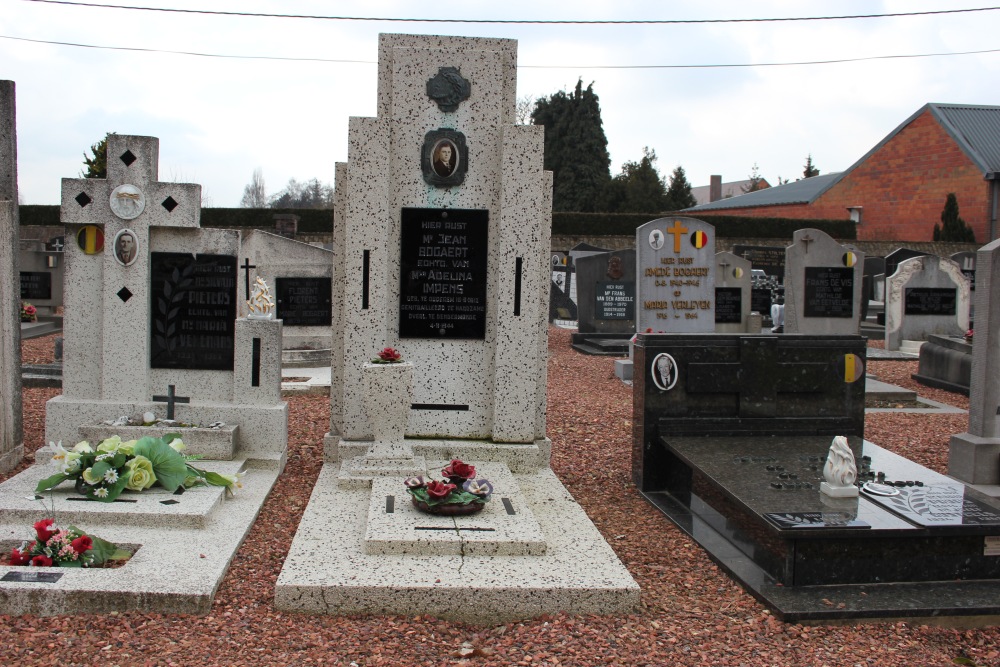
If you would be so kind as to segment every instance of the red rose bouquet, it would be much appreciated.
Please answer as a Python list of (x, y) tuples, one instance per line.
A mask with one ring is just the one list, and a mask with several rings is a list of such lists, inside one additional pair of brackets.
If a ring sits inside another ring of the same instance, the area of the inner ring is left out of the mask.
[(476, 504), (478, 509), (490, 500), (493, 490), (491, 483), (485, 479), (475, 479), (475, 467), (463, 462), (459, 459), (454, 459), (440, 472), (449, 481), (431, 480), (421, 477), (413, 477), (406, 479), (404, 483), (418, 508), (433, 512), (442, 506), (464, 506)]
[(52, 567), (90, 567), (99, 566), (111, 560), (124, 560), (130, 557), (131, 553), (117, 548), (114, 544), (87, 534), (72, 525), (64, 529), (55, 525), (54, 519), (49, 518), (38, 521), (34, 525), (36, 539), (30, 543), (26, 541), (18, 548), (14, 548), (9, 555), (10, 565), (19, 566)]
[(371, 359), (371, 363), (378, 364), (387, 364), (402, 363), (403, 361), (401, 353), (393, 347), (386, 347), (379, 352), (376, 358)]

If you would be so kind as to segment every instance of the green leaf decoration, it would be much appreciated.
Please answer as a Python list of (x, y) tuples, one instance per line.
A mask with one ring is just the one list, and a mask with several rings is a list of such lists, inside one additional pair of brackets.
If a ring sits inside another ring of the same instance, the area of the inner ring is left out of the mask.
[(119, 550), (114, 544), (93, 535), (89, 535), (92, 541), (92, 553), (94, 557), (94, 565), (100, 565), (104, 563), (108, 560), (117, 559), (121, 559), (113, 557)]
[(159, 485), (171, 492), (182, 486), (188, 473), (188, 467), (183, 456), (166, 444), (174, 439), (175, 434), (169, 434), (161, 438), (152, 438), (148, 437), (140, 439), (134, 447), (134, 454), (144, 456), (150, 460)]
[(214, 472), (195, 469), (198, 475), (204, 477), (207, 483), (211, 485), (226, 487), (230, 485), (230, 481), (219, 474)]
[(72, 476), (61, 473), (53, 475), (38, 482), (34, 493), (42, 493), (50, 490), (67, 480), (73, 479)]
[(108, 471), (112, 469), (111, 463), (107, 460), (103, 460), (94, 464), (91, 469), (92, 478), (103, 478)]

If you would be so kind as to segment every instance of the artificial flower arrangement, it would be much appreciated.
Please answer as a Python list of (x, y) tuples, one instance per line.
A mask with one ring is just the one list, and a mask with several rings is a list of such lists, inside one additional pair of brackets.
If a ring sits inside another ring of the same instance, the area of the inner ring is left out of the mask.
[(415, 506), (422, 511), (434, 514), (470, 514), (482, 510), (491, 497), (493, 490), (492, 484), (487, 479), (476, 479), (476, 468), (458, 459), (454, 459), (440, 472), (447, 481), (427, 479), (421, 476), (408, 478), (404, 482)]
[(968, 329), (964, 336), (964, 339), (968, 342), (972, 342), (974, 338), (974, 329), (970, 328), (971, 329)]
[(389, 364), (402, 363), (403, 359), (401, 353), (393, 347), (386, 347), (378, 353), (378, 356), (372, 359), (370, 363), (377, 364)]
[(241, 486), (242, 472), (234, 475), (216, 473), (199, 469), (188, 463), (202, 457), (182, 455), (184, 445), (177, 434), (170, 433), (160, 438), (147, 437), (124, 442), (117, 435), (104, 440), (94, 448), (85, 440), (69, 450), (64, 449), (61, 444), (49, 443), (53, 453), (52, 463), (59, 469), (58, 473), (40, 481), (36, 488), (36, 494), (51, 490), (66, 480), (75, 480), (77, 491), (91, 499), (111, 503), (125, 490), (140, 492), (157, 484), (170, 492), (199, 485), (223, 486), (230, 492)]
[(36, 307), (29, 303), (22, 301), (20, 309), (20, 322), (33, 322), (37, 321), (37, 311)]
[(126, 560), (132, 556), (131, 552), (117, 548), (114, 544), (92, 535), (87, 534), (74, 526), (70, 526), (64, 529), (55, 525), (54, 519), (48, 518), (35, 522), (36, 539), (30, 543), (26, 541), (18, 548), (14, 548), (9, 555), (10, 566), (61, 567), (98, 567), (110, 561)]

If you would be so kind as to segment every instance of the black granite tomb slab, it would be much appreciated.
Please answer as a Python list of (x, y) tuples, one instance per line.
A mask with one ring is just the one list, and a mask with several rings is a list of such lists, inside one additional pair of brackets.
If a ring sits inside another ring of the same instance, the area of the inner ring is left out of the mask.
[(20, 271), (20, 298), (23, 300), (47, 300), (52, 298), (52, 288), (51, 273), (47, 272)]
[(332, 285), (330, 277), (276, 277), (275, 284), (277, 318), (282, 320), (284, 326), (330, 326), (332, 319)]

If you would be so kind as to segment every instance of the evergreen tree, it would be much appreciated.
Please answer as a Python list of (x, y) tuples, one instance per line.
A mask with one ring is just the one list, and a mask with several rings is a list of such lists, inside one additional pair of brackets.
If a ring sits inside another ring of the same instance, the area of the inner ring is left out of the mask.
[(974, 232), (959, 215), (959, 207), (955, 193), (948, 193), (946, 203), (941, 215), (941, 226), (935, 223), (933, 234), (933, 241), (975, 243), (975, 236)]
[(741, 186), (742, 193), (748, 193), (757, 191), (764, 188), (763, 179), (760, 175), (758, 165), (754, 163), (751, 173), (748, 178), (749, 181), (747, 185)]
[(544, 151), (544, 168), (553, 172), (553, 210), (592, 212), (600, 209), (610, 181), (610, 158), (602, 122), (598, 96), (593, 91), (592, 83), (584, 90), (580, 79), (571, 94), (561, 91), (547, 98), (537, 99), (531, 118), (533, 124), (545, 126)]
[(88, 157), (84, 152), (84, 163), (87, 168), (81, 173), (81, 177), (86, 178), (94, 178), (107, 179), (107, 148), (108, 138), (112, 133), (108, 133), (103, 139), (91, 146), (92, 157)]
[(607, 209), (622, 212), (656, 213), (667, 210), (668, 202), (666, 186), (655, 165), (657, 158), (654, 150), (644, 147), (643, 156), (638, 162), (626, 162), (622, 167), (621, 173), (614, 177), (611, 190), (613, 201), (606, 200)]
[(667, 210), (675, 211), (684, 209), (695, 206), (698, 203), (692, 193), (692, 188), (686, 177), (686, 174), (682, 166), (677, 166), (671, 175), (668, 188), (666, 193), (667, 199)]
[(803, 176), (804, 178), (808, 178), (818, 176), (820, 172), (813, 164), (811, 154), (808, 154), (806, 163), (804, 167)]

